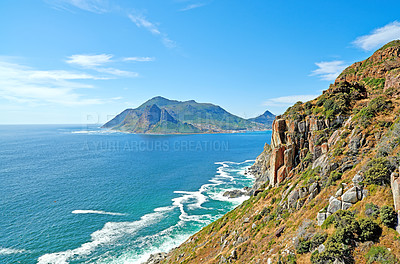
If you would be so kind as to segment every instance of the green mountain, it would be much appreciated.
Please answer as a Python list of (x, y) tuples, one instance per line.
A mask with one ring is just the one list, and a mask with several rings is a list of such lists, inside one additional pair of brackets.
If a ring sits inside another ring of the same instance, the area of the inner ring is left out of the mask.
[(265, 124), (267, 126), (271, 126), (275, 118), (275, 115), (270, 112), (271, 111), (266, 110), (263, 114), (257, 117), (248, 119), (250, 121), (252, 121), (258, 123)]
[(198, 103), (194, 100), (186, 101), (181, 101), (171, 100), (158, 96), (147, 101), (135, 109), (127, 109), (105, 124), (102, 128), (110, 128), (116, 130), (134, 133), (206, 133), (229, 132), (255, 130), (264, 130), (271, 127), (272, 121), (260, 118), (263, 116), (257, 117), (262, 121), (247, 120), (231, 114), (219, 106), (208, 103)]

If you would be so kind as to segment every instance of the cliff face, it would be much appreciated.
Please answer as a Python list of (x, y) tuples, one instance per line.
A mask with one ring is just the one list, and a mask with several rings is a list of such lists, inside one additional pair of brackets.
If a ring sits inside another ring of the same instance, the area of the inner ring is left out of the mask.
[(396, 230), (398, 216), (400, 212), (400, 181), (399, 174), (400, 148), (400, 74), (400, 41), (394, 41), (384, 46), (367, 59), (348, 67), (323, 94), (314, 100), (305, 103), (299, 102), (273, 121), (271, 145), (266, 144), (263, 151), (249, 171), (256, 176), (252, 197), (230, 213), (203, 229), (178, 248), (165, 255), (161, 263), (366, 263), (381, 260), (385, 263), (400, 263), (400, 244)]

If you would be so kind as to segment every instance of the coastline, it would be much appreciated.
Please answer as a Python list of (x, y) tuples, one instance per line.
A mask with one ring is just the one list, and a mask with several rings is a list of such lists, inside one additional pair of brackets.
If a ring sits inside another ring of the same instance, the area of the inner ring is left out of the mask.
[(111, 133), (121, 133), (128, 134), (141, 135), (160, 136), (179, 135), (206, 135), (219, 134), (217, 135), (226, 134), (242, 134), (259, 132), (263, 132), (272, 131), (272, 127), (264, 130), (253, 130), (233, 131), (226, 131), (214, 132), (194, 133), (141, 133), (125, 131), (121, 130), (107, 129), (100, 127), (98, 128), (105, 131), (109, 131)]
[[(158, 264), (168, 257), (171, 252), (180, 246), (184, 244), (193, 236), (199, 232), (204, 228), (216, 221), (220, 218), (224, 216), (242, 204), (252, 196), (254, 195), (254, 191), (258, 188), (258, 178), (256, 174), (254, 174), (254, 166), (257, 166), (257, 159), (252, 160), (247, 160), (241, 163), (253, 162), (253, 164), (245, 167), (243, 170), (243, 174), (254, 179), (252, 185), (243, 189), (243, 193), (240, 197), (245, 199), (238, 204), (220, 217), (203, 227), (198, 231), (188, 237), (181, 243), (176, 247), (174, 247), (166, 251), (161, 251), (150, 254), (150, 255), (146, 261), (139, 263), (142, 264)], [(234, 198), (226, 198), (229, 199), (236, 199)], [(235, 189), (236, 191), (241, 189)], [(218, 162), (215, 163), (218, 164)]]

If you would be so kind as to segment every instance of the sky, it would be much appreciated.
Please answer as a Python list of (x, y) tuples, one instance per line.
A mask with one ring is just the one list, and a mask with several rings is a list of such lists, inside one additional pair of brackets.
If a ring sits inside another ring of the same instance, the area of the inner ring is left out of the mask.
[(345, 67), (368, 57), (378, 48), (391, 40), (400, 39), (400, 1), (334, 1), (318, 0), (312, 1), (222, 0), (1, 0), (0, 6), (0, 124), (102, 124), (126, 108), (134, 108), (154, 96), (162, 96), (170, 99), (214, 103), (232, 113), (245, 118), (255, 117), (268, 109), (275, 114), (281, 114), (291, 105), (298, 101), (307, 101), (321, 94)]

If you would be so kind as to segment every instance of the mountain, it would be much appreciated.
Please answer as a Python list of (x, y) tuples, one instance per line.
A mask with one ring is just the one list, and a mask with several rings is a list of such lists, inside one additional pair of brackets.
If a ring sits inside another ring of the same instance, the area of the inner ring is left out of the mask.
[(266, 144), (263, 151), (249, 170), (257, 179), (249, 193), (251, 197), (235, 209), (201, 230), (171, 252), (159, 255), (159, 263), (311, 263), (315, 264), (336, 263), (400, 263), (400, 223), (400, 181), (399, 172), (400, 150), (400, 41), (393, 41), (384, 46), (367, 59), (347, 67), (321, 96), (309, 102), (298, 102), (274, 120), (270, 145)]
[[(207, 103), (198, 103), (193, 100), (181, 102), (182, 101), (171, 100), (158, 96), (147, 101), (135, 109), (127, 109), (122, 112), (104, 125), (103, 128), (108, 128), (116, 130), (137, 133), (202, 133), (225, 132), (229, 132), (253, 130), (264, 130), (271, 127), (272, 122), (265, 121), (259, 122), (252, 120), (247, 120), (231, 114), (219, 106)], [(165, 119), (160, 120), (161, 116)]]
[(271, 112), (267, 110), (261, 115), (257, 117), (248, 119), (250, 121), (252, 121), (258, 123), (264, 124), (268, 126), (272, 125), (273, 122), (275, 118), (275, 115), (271, 113)]

